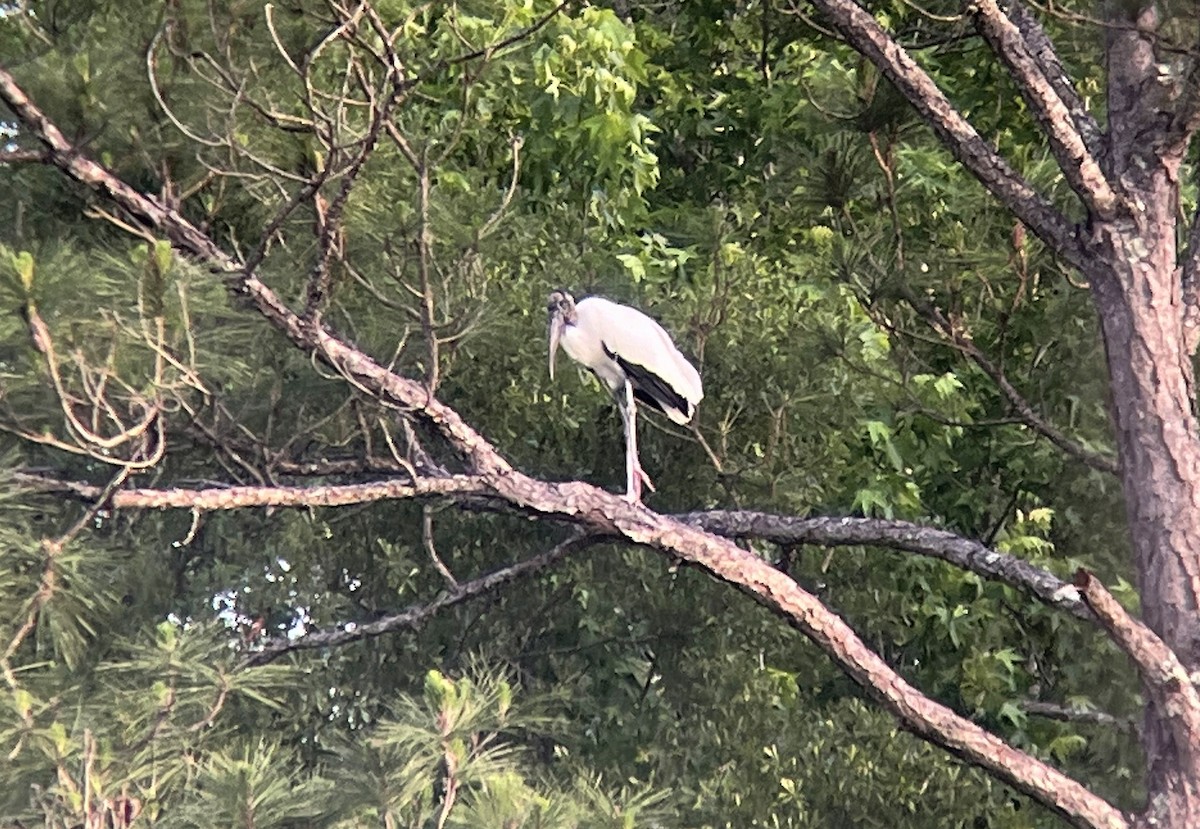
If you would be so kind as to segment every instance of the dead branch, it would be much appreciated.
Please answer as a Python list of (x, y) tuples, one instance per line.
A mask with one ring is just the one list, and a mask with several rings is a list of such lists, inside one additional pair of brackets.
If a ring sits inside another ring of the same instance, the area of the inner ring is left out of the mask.
[(432, 562), (435, 569), (447, 583), (451, 589), (457, 588), (458, 584), (457, 580), (439, 555), (435, 546), (432, 517), (434, 513), (427, 503), (422, 510), (422, 539), (423, 545)]
[[(1, 427), (28, 440), (89, 457), (106, 464), (133, 470), (147, 469), (156, 465), (165, 453), (165, 430), (163, 425), (161, 400), (148, 400), (111, 375), (107, 367), (98, 371), (94, 382), (89, 376), (89, 369), (81, 357), (75, 358), (82, 378), (84, 400), (68, 390), (51, 333), (34, 304), (29, 301), (22, 310), (36, 351), (42, 355), (70, 440), (64, 442), (46, 431), (34, 432), (17, 425), (6, 425)], [(108, 397), (106, 389), (110, 379), (125, 387), (129, 405), (139, 412), (128, 422), (122, 418)], [(161, 389), (164, 385), (162, 361), (156, 361), (155, 386)], [(100, 422), (103, 417), (117, 428), (115, 433), (101, 433)], [(81, 408), (91, 410), (90, 425), (76, 413)]]
[(334, 647), (394, 632), (416, 629), (444, 610), (495, 590), (521, 578), (536, 574), (572, 554), (600, 542), (602, 537), (579, 533), (541, 554), (469, 581), (459, 583), (432, 601), (364, 624), (348, 623), (329, 630), (312, 632), (294, 639), (280, 638), (269, 640), (261, 651), (247, 658), (244, 667), (267, 664), (285, 654), (296, 650)]
[(1050, 573), (1017, 557), (996, 550), (982, 543), (945, 530), (894, 520), (866, 518), (800, 518), (746, 510), (712, 510), (681, 514), (674, 517), (687, 524), (732, 539), (759, 539), (779, 545), (809, 544), (824, 547), (853, 546), (875, 546), (935, 558), (1034, 595), (1046, 603), (1084, 619), (1093, 620), (1075, 587)]
[[(411, 87), (402, 63), (398, 61), (389, 61), (387, 83), (389, 91), (372, 102), (370, 122), (366, 133), (359, 142), (359, 149), (341, 177), (339, 189), (324, 211), (319, 211), (318, 258), (310, 277), (305, 317), (318, 326), (324, 304), (328, 299), (330, 280), (329, 269), (339, 247), (337, 241), (341, 232), (341, 224), (347, 203), (358, 178), (375, 149), (393, 110), (407, 95)], [(334, 34), (322, 41), (322, 45), (330, 39), (354, 28), (370, 4), (361, 2), (351, 17), (343, 21)], [(311, 65), (306, 58), (305, 78)], [(353, 75), (353, 65), (348, 70), (348, 78)], [(339, 107), (343, 105), (344, 97), (338, 101)]]
[(8, 148), (10, 149), (0, 149), (0, 164), (43, 163), (48, 160), (45, 150), (36, 149)]
[(477, 229), (474, 235), (474, 244), (477, 248), (480, 241), (489, 236), (495, 229), (505, 214), (515, 195), (520, 181), (521, 163), (520, 152), (523, 145), (523, 138), (519, 136), (510, 137), (512, 164), (510, 183), (499, 204), (482, 226)]
[[(202, 512), (261, 507), (292, 508), (338, 507), (379, 501), (446, 496), (486, 496), (495, 495), (481, 476), (460, 476), (379, 481), (361, 484), (329, 485), (306, 487), (276, 486), (235, 486), (198, 489), (174, 488), (159, 489), (129, 488), (110, 493), (104, 503), (110, 509), (187, 509)], [(75, 499), (92, 500), (100, 498), (104, 492), (103, 488), (81, 482), (52, 479), (25, 473), (13, 473), (12, 480), (31, 491), (65, 495)]]
[[(865, 518), (802, 518), (745, 510), (712, 510), (671, 516), (684, 524), (730, 539), (759, 539), (779, 545), (811, 544), (824, 547), (875, 546), (934, 558), (1029, 593), (1048, 604), (1083, 619), (1095, 621), (1073, 585), (1026, 561), (949, 531), (896, 520)], [(511, 513), (512, 507), (497, 499), (484, 480), (476, 476), (453, 476), (440, 469), (441, 475), (340, 485), (296, 486), (237, 486), (196, 489), (174, 488), (158, 489), (132, 488), (110, 493), (95, 485), (18, 472), (11, 479), (27, 490), (98, 502), (111, 509), (190, 509), (193, 513), (266, 507), (295, 508), (339, 507), (380, 501), (448, 497), (477, 506), (493, 505)], [(342, 474), (380, 466), (375, 463), (341, 461), (295, 465), (300, 474)], [(432, 546), (431, 512), (426, 508), (422, 542), (439, 572), (451, 586), (457, 583)], [(403, 464), (383, 462), (382, 466), (390, 471), (416, 472), (407, 461)]]

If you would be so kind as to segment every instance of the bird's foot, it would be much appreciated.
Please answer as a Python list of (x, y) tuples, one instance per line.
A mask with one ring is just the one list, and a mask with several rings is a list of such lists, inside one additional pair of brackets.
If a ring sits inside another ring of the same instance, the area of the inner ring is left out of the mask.
[(624, 497), (629, 502), (633, 504), (641, 504), (642, 487), (644, 486), (652, 492), (657, 491), (648, 475), (639, 467), (635, 468), (628, 490)]

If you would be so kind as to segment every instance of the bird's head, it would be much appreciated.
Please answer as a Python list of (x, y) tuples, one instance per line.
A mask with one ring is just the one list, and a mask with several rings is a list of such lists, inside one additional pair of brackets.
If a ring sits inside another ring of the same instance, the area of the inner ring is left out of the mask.
[(574, 299), (566, 290), (556, 290), (549, 295), (547, 306), (549, 321), (549, 374), (552, 381), (554, 377), (555, 360), (560, 338), (566, 326), (577, 321)]

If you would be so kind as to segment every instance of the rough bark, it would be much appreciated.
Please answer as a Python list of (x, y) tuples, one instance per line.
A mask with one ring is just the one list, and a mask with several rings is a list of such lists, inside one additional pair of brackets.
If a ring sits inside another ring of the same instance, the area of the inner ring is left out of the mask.
[[(1122, 219), (1092, 222), (1086, 268), (1101, 326), (1110, 383), (1111, 415), (1119, 453), (1125, 499), (1144, 620), (1191, 673), (1200, 667), (1200, 438), (1195, 416), (1186, 309), (1177, 267), (1176, 220), (1183, 146), (1171, 135), (1172, 105), (1162, 81), (1154, 40), (1160, 21), (1154, 5), (1138, 4), (1124, 17), (1116, 17), (1107, 35), (1109, 128), (1106, 175), (1120, 186), (1135, 209)], [(1141, 820), (1145, 826), (1200, 827), (1200, 760), (1151, 683), (1143, 677), (1149, 697), (1142, 740), (1147, 758), (1148, 810)]]
[(1088, 605), (1115, 642), (1130, 657), (1143, 679), (1149, 697), (1173, 732), (1184, 753), (1188, 756), (1200, 752), (1200, 692), (1175, 653), (1143, 623), (1133, 618), (1113, 596), (1091, 574), (1081, 570), (1076, 576), (1075, 582)]
[[(1138, 198), (1149, 207), (1129, 223), (1097, 225), (1092, 236), (1098, 264), (1086, 270), (1100, 318), (1110, 382), (1111, 412), (1122, 472), (1122, 481), (1143, 614), (1147, 623), (1193, 672), (1200, 666), (1200, 467), (1200, 435), (1196, 427), (1184, 327), (1185, 310), (1174, 266), (1174, 226), (1163, 203), (1174, 205), (1176, 164), (1160, 158), (1149, 168), (1129, 175), (1138, 178)], [(1147, 709), (1144, 737), (1151, 808), (1159, 821), (1145, 824), (1184, 829), (1200, 825), (1200, 763), (1163, 722), (1164, 712), (1152, 703)]]
[(1092, 619), (1075, 587), (1059, 579), (1051, 573), (1014, 556), (1000, 552), (980, 542), (935, 527), (925, 527), (904, 521), (845, 517), (800, 518), (752, 511), (730, 511), (715, 510), (675, 516), (684, 522), (729, 538), (757, 538), (779, 544), (810, 544), (824, 546), (867, 545), (911, 552), (945, 561), (985, 577), (1031, 593), (1043, 601), (1085, 619)]
[[(1089, 621), (1095, 621), (1075, 586), (1022, 559), (949, 531), (898, 520), (845, 517), (802, 518), (747, 510), (714, 510), (670, 516), (685, 524), (729, 539), (758, 539), (781, 545), (808, 544), (829, 547), (854, 545), (881, 547), (937, 559), (1032, 594), (1047, 604)], [(449, 498), (473, 508), (502, 511), (512, 507), (496, 497), (484, 477), (433, 473), (397, 479), (338, 485), (210, 487), (195, 489), (173, 487), (160, 489), (126, 488), (109, 492), (97, 485), (18, 472), (12, 474), (12, 481), (28, 491), (64, 495), (113, 509), (189, 509), (195, 513), (263, 507), (326, 508), (404, 499)]]
[(1053, 154), (1071, 187), (1087, 207), (1090, 213), (1102, 218), (1111, 218), (1119, 208), (1119, 198), (1104, 175), (1099, 164), (1075, 126), (1071, 111), (1052, 84), (1017, 25), (1002, 11), (995, 0), (979, 0), (974, 5), (980, 31), (1017, 81), (1019, 90), (1049, 141)]

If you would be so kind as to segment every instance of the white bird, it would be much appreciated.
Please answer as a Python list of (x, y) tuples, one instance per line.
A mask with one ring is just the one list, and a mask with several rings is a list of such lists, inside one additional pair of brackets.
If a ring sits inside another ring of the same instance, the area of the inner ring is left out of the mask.
[(553, 381), (556, 353), (560, 344), (571, 358), (590, 370), (613, 395), (622, 417), (626, 443), (627, 500), (640, 503), (642, 484), (655, 491), (638, 458), (636, 435), (636, 399), (658, 410), (678, 424), (689, 423), (703, 395), (700, 375), (678, 350), (667, 333), (657, 322), (638, 310), (600, 297), (586, 297), (577, 303), (566, 291), (555, 291), (549, 295), (549, 374)]

